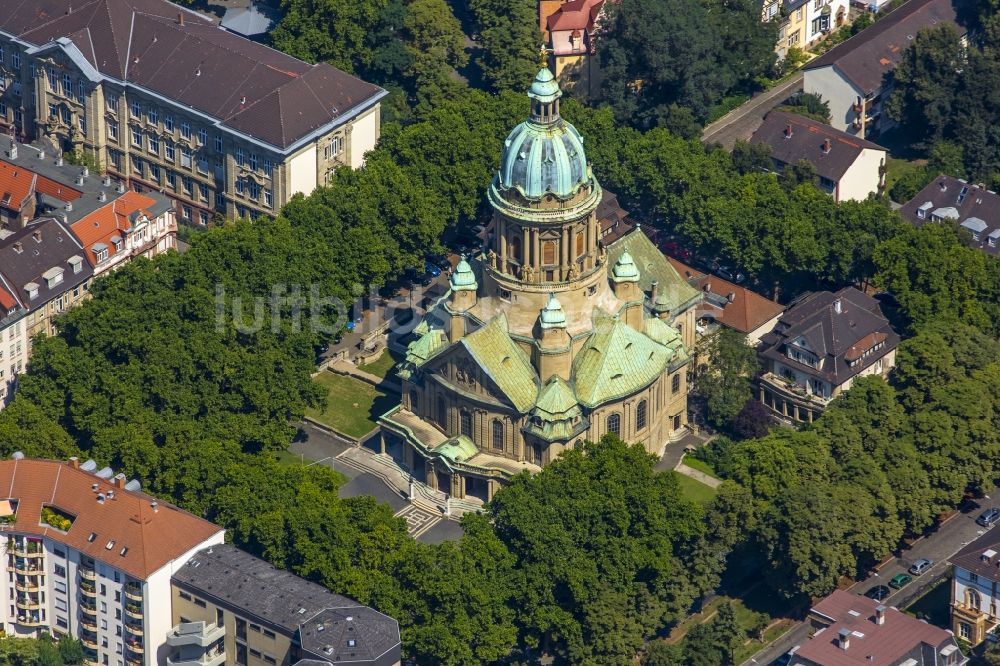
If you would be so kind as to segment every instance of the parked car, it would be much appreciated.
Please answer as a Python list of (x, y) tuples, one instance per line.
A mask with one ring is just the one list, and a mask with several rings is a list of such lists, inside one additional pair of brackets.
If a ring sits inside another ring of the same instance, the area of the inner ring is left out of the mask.
[(677, 243), (673, 241), (665, 241), (660, 246), (661, 251), (665, 254), (684, 262), (689, 262), (692, 257), (692, 253), (688, 250), (682, 247)]
[(912, 582), (912, 578), (909, 574), (901, 573), (894, 576), (889, 582), (889, 586), (895, 589), (900, 589)]
[(882, 601), (891, 595), (891, 591), (886, 585), (877, 585), (868, 589), (864, 594), (865, 597), (878, 601)]
[(984, 527), (991, 527), (1000, 520), (1000, 508), (993, 507), (985, 511), (976, 519), (976, 523)]
[(746, 280), (745, 274), (737, 269), (730, 267), (721, 265), (717, 268), (716, 272), (718, 276), (726, 280), (739, 284)]
[(425, 261), (425, 272), (433, 278), (440, 276), (441, 270), (439, 266), (434, 263), (430, 261)]
[(914, 562), (908, 570), (912, 574), (916, 576), (920, 576), (931, 568), (934, 564), (932, 560), (925, 558), (920, 558)]

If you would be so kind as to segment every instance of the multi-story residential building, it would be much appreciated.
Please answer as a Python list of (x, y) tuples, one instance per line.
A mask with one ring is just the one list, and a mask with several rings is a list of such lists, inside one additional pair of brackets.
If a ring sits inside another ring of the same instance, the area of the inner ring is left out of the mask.
[(883, 191), (887, 149), (874, 143), (797, 114), (773, 111), (766, 116), (762, 125), (751, 137), (751, 144), (763, 144), (770, 148), (774, 171), (779, 173), (789, 166), (804, 160), (814, 167), (818, 179), (817, 186), (838, 201), (852, 200), (860, 201)]
[(784, 58), (792, 46), (806, 50), (822, 41), (832, 32), (846, 23), (849, 12), (849, 0), (765, 0), (762, 5), (762, 19), (766, 21), (773, 20), (780, 20), (778, 39), (775, 50), (780, 58)]
[(397, 666), (400, 662), (400, 637), (398, 624), (394, 619), (282, 570), (230, 545), (220, 545), (201, 550), (173, 574), (172, 583), (172, 609), (174, 626), (166, 639), (170, 650), (166, 662), (172, 666), (218, 666), (222, 664), (245, 666), (290, 666), (294, 664), (378, 666)]
[(175, 212), (169, 199), (157, 193), (139, 193), (128, 191), (71, 225), (71, 229), (85, 249), (85, 257), (93, 268), (95, 277), (124, 263), (137, 256), (149, 258), (176, 248), (176, 228)]
[(698, 306), (696, 314), (696, 334), (700, 344), (701, 339), (711, 337), (721, 328), (731, 329), (744, 335), (747, 346), (756, 347), (763, 336), (773, 331), (786, 307), (745, 287), (731, 282), (714, 275), (704, 273), (673, 258), (668, 257), (675, 270), (693, 287), (702, 292), (703, 300)]
[(979, 645), (993, 633), (995, 637), (1000, 621), (1000, 533), (993, 529), (964, 547), (948, 560), (953, 566), (951, 605), (952, 629), (956, 635), (973, 646)]
[(818, 95), (828, 102), (831, 112), (831, 125), (835, 128), (863, 138), (873, 138), (895, 125), (883, 112), (883, 107), (891, 91), (891, 71), (919, 30), (949, 24), (962, 36), (966, 30), (960, 23), (953, 0), (910, 0), (875, 23), (806, 65), (804, 69), (803, 87), (805, 92)]
[(599, 66), (595, 53), (595, 33), (605, 0), (539, 0), (539, 12), (542, 32), (549, 58), (549, 67), (557, 78), (577, 93), (590, 96), (598, 94), (601, 81)]
[(69, 635), (81, 640), (89, 663), (114, 666), (151, 666), (165, 664), (167, 635), (172, 628), (170, 578), (197, 550), (223, 541), (224, 531), (215, 525), (138, 491), (138, 484), (107, 468), (98, 470), (95, 462), (31, 460), (16, 453), (13, 460), (0, 461), (0, 486), (7, 497), (0, 499), (0, 528), (5, 535), (7, 575), (0, 584), (0, 595), (7, 600), (0, 613), (6, 635), (34, 636), (45, 630), (56, 636)]
[(275, 213), (294, 193), (310, 192), (340, 166), (358, 167), (378, 139), (380, 126), (379, 101), (387, 92), (323, 63), (310, 65), (222, 29), (198, 13), (163, 0), (15, 0), (0, 16), (0, 126), (24, 140), (47, 137), (63, 151), (89, 154), (112, 176), (138, 191), (161, 191), (172, 199), (182, 219), (205, 224), (215, 214), (250, 216)]
[(968, 242), (970, 246), (992, 255), (1000, 255), (1000, 195), (991, 190), (987, 190), (984, 184), (976, 184), (941, 174), (899, 209), (900, 214), (911, 223), (918, 226), (929, 223), (953, 223), (969, 233)]
[(881, 312), (878, 301), (853, 287), (847, 287), (835, 293), (826, 291), (810, 293), (792, 303), (779, 320), (774, 330), (762, 339), (759, 355), (764, 370), (758, 380), (760, 401), (779, 417), (798, 421), (811, 421), (822, 412), (830, 401), (849, 388), (856, 377), (871, 375), (886, 376), (895, 363), (895, 351), (900, 339)]
[(879, 602), (841, 590), (837, 590), (814, 605), (808, 616), (813, 632), (809, 640), (794, 649), (788, 662), (790, 666), (838, 666), (871, 664), (881, 666), (963, 666), (969, 659), (963, 655), (953, 634)]
[(93, 269), (85, 260), (83, 247), (60, 219), (48, 217), (34, 220), (21, 229), (5, 232), (0, 240), (0, 285), (8, 297), (0, 296), (0, 300), (5, 301), (6, 317), (0, 320), (0, 340), (5, 340), (0, 347), (0, 381), (5, 394), (0, 403), (0, 408), (10, 399), (17, 375), (24, 370), (31, 350), (31, 338), (40, 333), (55, 334), (55, 316), (87, 297)]

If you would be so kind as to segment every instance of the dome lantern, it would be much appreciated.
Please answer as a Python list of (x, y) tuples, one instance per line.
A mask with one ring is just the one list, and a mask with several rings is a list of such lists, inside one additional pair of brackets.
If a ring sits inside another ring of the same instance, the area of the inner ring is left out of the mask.
[(549, 297), (548, 301), (541, 311), (540, 316), (540, 325), (542, 329), (566, 328), (567, 323), (566, 316), (559, 301), (553, 292)]
[(639, 282), (639, 272), (631, 255), (625, 249), (622, 253), (615, 264), (612, 271), (612, 279), (615, 283), (632, 282)]

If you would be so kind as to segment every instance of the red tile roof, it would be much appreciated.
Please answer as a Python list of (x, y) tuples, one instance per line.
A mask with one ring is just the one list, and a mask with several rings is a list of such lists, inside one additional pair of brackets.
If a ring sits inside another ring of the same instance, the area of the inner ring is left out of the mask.
[(677, 271), (688, 283), (702, 291), (711, 293), (725, 299), (732, 295), (732, 301), (721, 307), (706, 301), (699, 308), (699, 317), (709, 312), (718, 323), (747, 335), (783, 312), (785, 308), (780, 304), (768, 299), (753, 291), (712, 275), (705, 274), (667, 255), (670, 262)]
[(585, 30), (592, 31), (596, 20), (604, 3), (604, 0), (570, 0), (560, 6), (548, 19), (548, 29), (552, 31)]
[(5, 317), (7, 311), (12, 309), (19, 304), (18, 303), (13, 294), (0, 282), (0, 307), (2, 307), (2, 311), (0, 311), (0, 318)]
[(63, 201), (71, 201), (82, 196), (80, 192), (32, 172), (23, 165), (0, 161), (0, 206), (19, 212), (36, 192), (53, 195)]
[[(84, 553), (134, 577), (144, 579), (178, 557), (223, 531), (220, 527), (171, 505), (160, 502), (154, 509), (152, 497), (142, 493), (127, 491), (106, 480), (62, 462), (36, 459), (0, 460), (0, 497), (17, 501), (16, 522), (9, 530), (50, 538)], [(62, 532), (41, 522), (41, 509), (47, 505), (75, 517), (68, 531)], [(115, 495), (101, 503), (97, 501), (98, 493), (108, 494), (112, 489)], [(97, 484), (97, 491), (92, 490), (92, 484)]]
[(121, 236), (132, 227), (129, 217), (132, 213), (146, 210), (156, 203), (152, 198), (129, 190), (106, 205), (85, 216), (71, 225), (71, 230), (85, 248), (87, 260), (92, 266), (96, 265), (96, 257), (92, 249), (95, 244), (103, 243), (107, 246), (109, 258), (116, 253), (111, 238), (116, 235)]
[[(837, 590), (813, 606), (812, 613), (832, 620), (833, 624), (816, 634), (796, 651), (792, 664), (805, 660), (824, 666), (864, 666), (896, 664), (905, 656), (914, 653), (919, 657), (921, 644), (932, 646), (936, 651), (945, 644), (955, 641), (950, 632), (924, 622), (890, 607), (885, 609), (884, 623), (880, 625), (875, 622), (875, 611), (880, 602), (841, 590)], [(839, 648), (838, 640), (841, 629), (850, 632), (848, 649)]]

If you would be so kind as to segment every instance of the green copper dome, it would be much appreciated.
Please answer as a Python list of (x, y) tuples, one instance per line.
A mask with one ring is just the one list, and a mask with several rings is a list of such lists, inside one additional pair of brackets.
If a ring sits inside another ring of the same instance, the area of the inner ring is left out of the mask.
[(639, 282), (639, 272), (630, 254), (625, 249), (615, 264), (612, 271), (612, 279), (616, 282)]
[(549, 300), (541, 311), (540, 318), (540, 325), (542, 329), (565, 328), (567, 319), (560, 303), (554, 294), (550, 294)]
[(464, 257), (462, 257), (450, 279), (450, 286), (452, 291), (477, 291), (477, 281), (471, 267)]
[(591, 179), (585, 154), (582, 137), (573, 126), (560, 117), (558, 107), (561, 90), (549, 69), (542, 69), (527, 92), (532, 104), (530, 119), (516, 126), (505, 141), (498, 178), (500, 190), (518, 190), (525, 198), (538, 199), (549, 192), (563, 199), (570, 196)]

